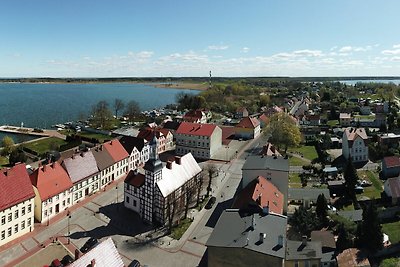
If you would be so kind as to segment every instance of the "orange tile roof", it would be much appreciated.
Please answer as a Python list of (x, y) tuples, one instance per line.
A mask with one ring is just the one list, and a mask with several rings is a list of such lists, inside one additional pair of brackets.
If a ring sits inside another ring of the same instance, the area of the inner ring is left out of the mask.
[(72, 182), (64, 168), (57, 162), (55, 162), (50, 164), (42, 166), (35, 170), (30, 176), (31, 181), (34, 186), (38, 189), (39, 194), (42, 201), (47, 199), (67, 190), (73, 186)]
[(258, 176), (258, 177), (247, 185), (239, 194), (234, 203), (232, 207), (241, 209), (246, 208), (250, 205), (256, 205), (262, 209), (264, 207), (269, 206), (269, 211), (279, 214), (283, 213), (284, 196), (278, 189), (278, 188), (269, 181), (262, 176)]
[(118, 139), (114, 139), (103, 144), (104, 147), (111, 156), (115, 162), (118, 162), (124, 159), (129, 157), (128, 152), (127, 152), (119, 141)]
[(247, 128), (251, 128), (253, 129), (260, 125), (260, 123), (257, 118), (244, 117), (236, 126), (236, 127)]
[(178, 134), (183, 134), (199, 136), (211, 136), (217, 126), (218, 125), (210, 124), (203, 124), (186, 122), (182, 122), (176, 132)]
[(130, 170), (127, 175), (124, 181), (124, 182), (137, 188), (141, 187), (145, 182), (145, 177), (143, 174), (139, 173), (135, 173), (135, 171), (131, 170)]
[(386, 157), (382, 160), (385, 162), (387, 168), (399, 167), (400, 165), (400, 158), (397, 156), (388, 156), (390, 157)]
[(269, 123), (269, 119), (268, 116), (263, 113), (264, 114), (261, 114), (260, 118), (259, 116), (259, 121), (261, 121), (265, 123)]
[(147, 140), (149, 143), (153, 138), (153, 134), (155, 133), (157, 139), (158, 139), (164, 136), (163, 132), (159, 129), (149, 128), (151, 127), (147, 127), (144, 129), (140, 130), (137, 136), (139, 138), (141, 138)]
[(27, 172), (25, 164), (19, 164), (10, 169), (5, 168), (0, 170), (0, 211), (2, 211), (28, 199), (35, 197), (35, 194)]

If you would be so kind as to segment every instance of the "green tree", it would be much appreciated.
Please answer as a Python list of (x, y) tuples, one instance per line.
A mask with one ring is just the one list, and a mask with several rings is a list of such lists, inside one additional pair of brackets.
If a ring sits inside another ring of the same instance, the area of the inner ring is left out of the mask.
[(348, 231), (342, 222), (338, 226), (337, 230), (338, 232), (338, 238), (336, 244), (338, 251), (340, 251), (340, 252), (348, 248), (352, 247), (353, 243), (352, 238)]
[(344, 171), (344, 175), (346, 191), (348, 195), (351, 199), (354, 199), (355, 197), (355, 189), (358, 179), (357, 171), (356, 170), (352, 162), (351, 157), (349, 157)]
[(207, 166), (207, 170), (206, 168), (209, 177), (207, 189), (207, 192), (206, 197), (208, 197), (211, 191), (212, 182), (214, 178), (215, 175), (218, 171), (217, 167), (213, 164), (211, 164)]
[(293, 147), (298, 146), (301, 140), (301, 134), (299, 128), (296, 124), (293, 117), (286, 113), (281, 112), (275, 114), (270, 117), (270, 121), (266, 128), (264, 132), (269, 137), (269, 141), (278, 147), (278, 149), (283, 146), (285, 153), (289, 147)]
[(10, 154), (9, 158), (9, 162), (13, 167), (16, 163), (20, 162), (22, 163), (27, 161), (27, 157), (23, 151), (18, 148), (16, 149), (14, 149)]
[(99, 127), (103, 129), (109, 129), (111, 128), (112, 114), (110, 110), (109, 111), (109, 106), (107, 102), (105, 100), (101, 100), (103, 101), (100, 101), (92, 107), (92, 123), (94, 127), (99, 128)]
[(113, 107), (114, 107), (115, 114), (115, 118), (118, 118), (118, 111), (120, 111), (124, 109), (125, 105), (123, 101), (123, 100), (116, 98), (118, 99), (115, 99)]
[(125, 115), (130, 119), (128, 120), (133, 121), (137, 115), (138, 116), (140, 113), (140, 108), (139, 103), (134, 100), (132, 100), (128, 102), (125, 109)]
[(361, 233), (359, 237), (360, 244), (368, 249), (372, 252), (375, 252), (382, 248), (383, 248), (383, 235), (380, 223), (379, 221), (377, 209), (373, 200), (363, 209), (363, 213), (362, 215), (363, 219), (361, 225)]
[(295, 210), (294, 214), (290, 217), (289, 218), (289, 223), (293, 228), (294, 230), (302, 235), (306, 235), (309, 236), (311, 232), (312, 231), (318, 228), (318, 220), (314, 212), (308, 211), (305, 207), (301, 206), (299, 208)]
[(14, 149), (15, 149), (15, 145), (13, 139), (11, 137), (7, 136), (5, 136), (2, 140), (1, 144), (2, 148), (1, 153), (2, 156), (9, 156)]
[(385, 259), (380, 263), (379, 267), (400, 267), (400, 259), (398, 258), (387, 258), (389, 259)]
[(316, 213), (321, 223), (324, 225), (327, 223), (327, 218), (328, 214), (327, 209), (328, 211), (327, 201), (324, 195), (322, 194), (320, 194), (317, 199), (316, 206)]

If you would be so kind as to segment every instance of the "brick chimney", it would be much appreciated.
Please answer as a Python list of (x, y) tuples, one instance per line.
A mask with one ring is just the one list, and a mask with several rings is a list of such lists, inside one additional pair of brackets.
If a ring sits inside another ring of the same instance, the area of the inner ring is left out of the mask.
[(167, 161), (166, 167), (169, 169), (172, 169), (172, 161), (168, 160), (170, 161)]
[(180, 165), (181, 165), (181, 157), (179, 156), (175, 156), (175, 162)]
[(75, 254), (74, 252), (75, 258), (75, 260), (79, 259), (81, 254), (81, 252), (77, 249), (75, 249)]
[(92, 259), (90, 265), (91, 267), (95, 267), (96, 264), (95, 259)]

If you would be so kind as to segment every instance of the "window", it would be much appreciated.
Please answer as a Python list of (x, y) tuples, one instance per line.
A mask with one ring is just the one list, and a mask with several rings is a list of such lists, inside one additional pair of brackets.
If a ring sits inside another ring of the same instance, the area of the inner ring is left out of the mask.
[(136, 200), (133, 200), (133, 206), (136, 207), (137, 205), (137, 204)]
[(64, 207), (66, 202), (64, 201), (66, 200), (63, 200), (62, 205)]
[(18, 225), (17, 223), (14, 227), (14, 232), (17, 233), (18, 231)]
[(49, 214), (52, 214), (52, 207), (50, 207), (49, 212)]
[(1, 224), (4, 225), (5, 223), (5, 216), (2, 216), (1, 220)]
[(12, 229), (10, 226), (8, 229), (8, 236), (9, 238), (12, 234)]
[(12, 213), (9, 213), (8, 216), (8, 222), (11, 222), (12, 220)]
[(32, 212), (31, 211), (31, 204), (29, 204), (28, 207), (28, 213)]
[(25, 214), (25, 207), (22, 207), (21, 212), (21, 216), (24, 216)]
[(27, 222), (27, 226), (30, 226), (31, 224), (31, 218), (28, 218)]
[(1, 240), (4, 240), (5, 238), (5, 231), (4, 229), (1, 233)]
[(310, 267), (311, 265), (309, 260), (305, 261), (305, 267)]
[(127, 195), (126, 200), (126, 202), (129, 203), (129, 197)]
[(22, 221), (21, 224), (21, 229), (22, 231), (25, 227), (25, 221)]
[(15, 213), (14, 217), (15, 217), (16, 220), (19, 216), (19, 210), (16, 210)]
[(47, 210), (44, 211), (44, 216), (47, 216), (48, 212), (47, 214)]

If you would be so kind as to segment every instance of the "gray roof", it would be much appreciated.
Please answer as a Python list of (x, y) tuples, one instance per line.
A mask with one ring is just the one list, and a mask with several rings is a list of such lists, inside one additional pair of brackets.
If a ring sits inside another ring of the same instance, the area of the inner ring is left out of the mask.
[[(228, 209), (223, 212), (218, 221), (211, 235), (205, 246), (212, 247), (241, 248), (247, 249), (268, 255), (280, 258), (285, 258), (285, 247), (286, 233), (287, 217), (282, 215), (272, 213), (265, 215), (256, 214), (247, 216), (241, 215), (238, 209)], [(260, 243), (260, 234), (265, 234), (265, 238)], [(281, 246), (279, 244), (279, 238), (283, 241)]]
[(242, 170), (253, 170), (268, 169), (282, 171), (289, 171), (289, 161), (283, 157), (265, 156), (255, 155), (257, 156), (248, 156), (248, 157), (242, 168)]
[(361, 209), (357, 210), (345, 211), (338, 211), (337, 214), (350, 220), (350, 221), (357, 222), (362, 220), (362, 216), (363, 210)]
[(316, 201), (319, 195), (322, 194), (324, 195), (326, 199), (330, 199), (330, 193), (329, 189), (308, 188), (307, 188), (289, 188), (288, 191), (288, 200), (303, 200), (305, 199), (312, 200)]
[(286, 254), (286, 260), (296, 260), (317, 259), (321, 259), (322, 257), (322, 249), (321, 242), (312, 241), (308, 241), (307, 240), (306, 245), (303, 245), (302, 241), (297, 241), (287, 240), (286, 247), (287, 245)]
[(70, 177), (72, 182), (75, 183), (98, 172), (97, 164), (92, 152), (88, 151), (89, 152), (84, 152), (79, 154), (75, 154), (70, 158), (65, 158), (62, 164), (68, 173)]
[(93, 149), (90, 151), (92, 152), (94, 156), (99, 170), (101, 171), (111, 166), (115, 163), (113, 159), (109, 153), (108, 154), (107, 150), (100, 145), (100, 146)]

